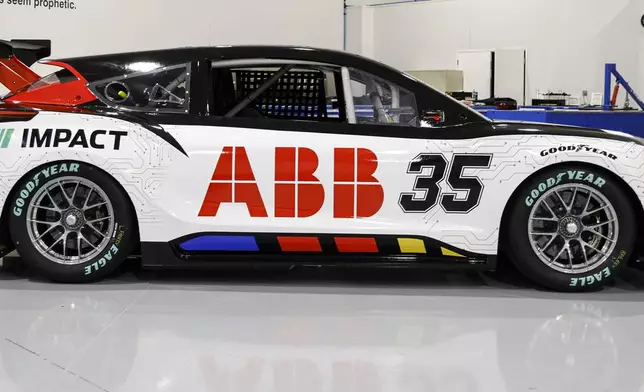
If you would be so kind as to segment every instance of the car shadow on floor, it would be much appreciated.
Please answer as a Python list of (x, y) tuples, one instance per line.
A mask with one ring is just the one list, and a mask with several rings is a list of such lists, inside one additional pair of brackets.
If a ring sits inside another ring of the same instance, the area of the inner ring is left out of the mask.
[[(319, 267), (301, 266), (283, 267), (269, 266), (257, 267), (223, 268), (219, 267), (193, 270), (142, 270), (135, 260), (131, 260), (128, 264), (108, 278), (92, 285), (124, 284), (129, 281), (170, 284), (214, 284), (309, 285), (318, 283), (326, 286), (333, 285), (399, 286), (407, 287), (444, 286), (464, 285), (469, 286), (488, 286), (496, 284), (504, 285), (508, 284), (516, 287), (533, 288), (532, 284), (512, 269), (505, 274), (493, 273), (482, 273), (468, 270), (452, 271), (444, 271), (431, 268), (405, 267), (396, 268), (374, 267)], [(25, 280), (44, 283), (48, 281), (24, 267), (19, 258), (5, 258), (0, 275), (0, 280)]]
[[(157, 287), (172, 288), (184, 288), (192, 286), (211, 286), (218, 289), (232, 287), (237, 290), (262, 288), (269, 291), (273, 288), (284, 290), (315, 292), (315, 288), (360, 289), (386, 289), (390, 291), (429, 289), (434, 294), (441, 294), (457, 295), (459, 291), (482, 290), (489, 294), (496, 291), (500, 296), (513, 295), (536, 297), (550, 296), (554, 293), (534, 285), (506, 262), (497, 272), (455, 271), (444, 271), (428, 268), (308, 267), (220, 268), (193, 270), (142, 270), (136, 260), (131, 260), (125, 266), (107, 279), (88, 285), (73, 285), (74, 289), (97, 287), (119, 289), (136, 284), (148, 284), (153, 290)], [(5, 259), (0, 272), (0, 282), (25, 280), (45, 284), (49, 287), (58, 286), (41, 278), (25, 268), (18, 258)], [(644, 292), (644, 268), (627, 268), (614, 285), (600, 291), (604, 293)], [(59, 285), (68, 289), (70, 285)]]

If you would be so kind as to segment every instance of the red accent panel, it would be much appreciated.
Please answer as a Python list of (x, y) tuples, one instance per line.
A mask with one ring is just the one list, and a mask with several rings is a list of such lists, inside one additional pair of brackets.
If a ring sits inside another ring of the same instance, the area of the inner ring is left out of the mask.
[[(297, 147), (275, 147), (275, 217), (297, 217), (301, 218), (313, 216), (320, 210), (324, 202), (325, 194), (323, 186), (315, 175), (319, 162), (317, 154), (309, 148)], [(296, 193), (297, 195), (297, 213), (296, 210)]]
[(334, 203), (333, 207), (334, 213), (333, 218), (355, 218), (354, 207), (355, 197), (354, 199), (355, 184), (334, 184)]
[[(319, 164), (319, 160), (317, 154), (312, 150), (308, 148), (298, 148), (298, 169), (297, 180), (301, 182), (298, 184), (298, 217), (309, 217), (314, 215), (322, 208), (325, 197), (325, 193), (324, 188), (315, 174)], [(314, 182), (312, 183), (301, 183), (303, 181)]]
[(223, 149), (212, 176), (212, 181), (209, 186), (200, 210), (199, 216), (216, 216), (219, 208), (222, 203), (242, 203), (246, 204), (251, 217), (268, 217), (266, 209), (256, 182), (254, 181), (254, 177), (246, 151), (244, 147), (237, 147), (225, 146)]
[(77, 80), (65, 83), (47, 86), (31, 91), (13, 95), (4, 101), (20, 104), (45, 104), (67, 106), (78, 106), (96, 100), (96, 98), (86, 86), (84, 81)]
[(83, 75), (70, 65), (66, 63), (58, 61), (44, 61), (41, 63), (45, 64), (59, 67), (67, 69), (69, 71), (80, 80), (84, 82), (84, 83), (88, 83), (87, 82)]
[(351, 148), (336, 148), (334, 152), (334, 182), (355, 182), (355, 149)]
[[(87, 81), (81, 74), (68, 64), (61, 62), (51, 61), (45, 63), (50, 65), (62, 67), (70, 71), (78, 80), (60, 84), (60, 83), (42, 87), (35, 90), (13, 95), (4, 101), (8, 102), (23, 104), (44, 104), (66, 106), (78, 106), (96, 100), (96, 96), (86, 87)], [(30, 84), (38, 79), (37, 75), (27, 68), (28, 71), (35, 75), (36, 79), (29, 82)], [(0, 82), (4, 83), (2, 76), (0, 74)]]
[(295, 172), (296, 148), (292, 147), (275, 147), (275, 181), (288, 181), (292, 182), (295, 181)]
[(301, 218), (310, 217), (316, 214), (322, 207), (324, 202), (325, 196), (324, 188), (320, 183), (314, 184), (304, 184), (300, 183), (298, 186), (298, 217)]
[(227, 146), (223, 148), (223, 149), (213, 173), (212, 180), (215, 181), (232, 181), (233, 155), (233, 147)]
[(348, 253), (377, 253), (378, 249), (377, 244), (375, 238), (345, 237), (335, 237), (335, 242), (339, 252)]
[(317, 237), (298, 237), (282, 236), (278, 236), (277, 238), (281, 248), (285, 252), (321, 252), (322, 250), (320, 243)]
[(379, 183), (373, 176), (378, 166), (378, 162), (376, 154), (372, 151), (364, 148), (358, 148), (357, 151), (357, 182), (370, 182)]
[(318, 168), (319, 164), (319, 159), (316, 153), (312, 150), (308, 148), (299, 148), (298, 165), (298, 181), (302, 181), (319, 182), (319, 180), (314, 174)]
[(251, 217), (268, 217), (258, 186), (255, 182), (244, 183), (236, 182), (234, 190), (235, 191), (234, 198), (234, 203), (246, 203)]
[(275, 217), (295, 218), (295, 183), (285, 184), (275, 184)]
[(210, 183), (201, 208), (199, 212), (198, 216), (216, 216), (220, 206), (223, 203), (228, 203), (232, 202), (232, 183)]
[(357, 206), (356, 217), (363, 218), (370, 217), (376, 214), (382, 207), (384, 200), (384, 192), (382, 186), (378, 184), (359, 184), (357, 187)]
[(253, 173), (245, 147), (235, 147), (235, 171), (234, 176), (236, 181), (255, 181), (254, 173)]
[(38, 80), (40, 77), (28, 67), (15, 57), (0, 59), (0, 84), (2, 84), (14, 93), (25, 86)]

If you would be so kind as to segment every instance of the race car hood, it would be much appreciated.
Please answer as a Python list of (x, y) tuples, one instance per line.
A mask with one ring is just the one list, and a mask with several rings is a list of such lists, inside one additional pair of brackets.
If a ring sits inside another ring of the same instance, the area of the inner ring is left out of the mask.
[(564, 125), (543, 123), (520, 122), (494, 121), (493, 126), (497, 131), (516, 134), (527, 133), (542, 133), (550, 135), (567, 136), (587, 137), (621, 141), (628, 142), (634, 142), (644, 146), (644, 139), (639, 137), (622, 132), (617, 131), (588, 128)]

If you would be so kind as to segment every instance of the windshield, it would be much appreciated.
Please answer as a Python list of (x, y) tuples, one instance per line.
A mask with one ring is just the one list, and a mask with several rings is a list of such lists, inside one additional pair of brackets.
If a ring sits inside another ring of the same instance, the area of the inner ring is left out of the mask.
[(77, 80), (77, 79), (68, 69), (62, 69), (58, 71), (53, 73), (52, 73), (37, 80), (36, 81), (25, 86), (13, 93), (8, 94), (3, 98), (7, 98), (16, 94), (18, 94), (32, 91), (48, 86), (61, 83), (68, 83), (66, 82)]

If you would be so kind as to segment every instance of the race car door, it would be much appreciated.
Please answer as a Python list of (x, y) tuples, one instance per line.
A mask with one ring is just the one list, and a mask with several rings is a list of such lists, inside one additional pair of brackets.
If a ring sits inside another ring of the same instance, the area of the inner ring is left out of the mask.
[[(427, 118), (420, 116), (415, 91), (365, 71), (328, 64), (283, 60), (238, 60), (214, 62), (210, 75), (212, 93), (208, 103), (209, 115), (201, 117), (177, 136), (189, 158), (173, 180), (176, 185), (172, 199), (187, 201), (174, 207), (182, 221), (171, 231), (184, 235), (201, 232), (250, 233), (301, 233), (388, 234), (425, 236), (429, 232), (423, 214), (439, 203), (439, 182), (444, 176), (449, 162), (441, 155), (425, 154), (427, 147), (420, 129), (422, 123), (441, 120), (438, 111)], [(480, 195), (476, 190), (468, 194), (465, 204), (476, 204)], [(469, 162), (468, 165), (482, 165), (486, 162)]]

